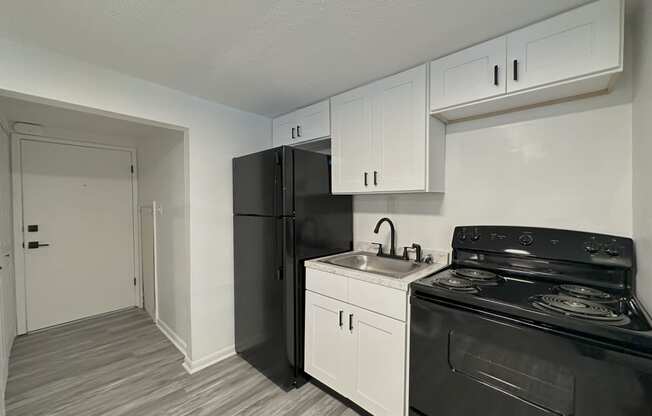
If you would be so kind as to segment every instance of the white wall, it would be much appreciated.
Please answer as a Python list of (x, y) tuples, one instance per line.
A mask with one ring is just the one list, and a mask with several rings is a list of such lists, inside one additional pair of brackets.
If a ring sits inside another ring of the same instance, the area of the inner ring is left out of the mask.
[(12, 264), (11, 254), (13, 250), (13, 233), (11, 193), (10, 148), (9, 137), (5, 130), (4, 123), (0, 122), (0, 267), (3, 267), (0, 271), (0, 415), (4, 415), (4, 395), (8, 373), (9, 353), (16, 334), (15, 283)]
[(651, 161), (652, 155), (652, 4), (647, 0), (638, 2), (640, 9), (634, 14), (634, 32), (635, 36), (634, 49), (634, 90), (633, 113), (633, 163), (634, 169), (633, 188), (634, 234), (637, 254), (638, 272), (638, 294), (649, 312), (652, 312), (652, 165)]
[[(167, 137), (144, 138), (137, 141), (139, 180), (139, 194), (140, 206), (150, 206), (154, 200), (161, 209), (157, 216), (157, 230), (159, 319), (164, 325), (172, 330), (184, 343), (188, 342), (189, 303), (188, 254), (183, 237), (186, 233), (185, 226), (186, 207), (185, 194), (185, 161), (183, 137)], [(152, 221), (151, 210), (144, 209), (142, 215), (143, 221)], [(143, 230), (152, 230), (144, 224)]]
[(386, 214), (395, 222), (399, 245), (408, 245), (415, 241), (431, 249), (450, 249), (453, 227), (457, 225), (487, 224), (537, 226), (588, 230), (627, 236), (632, 236), (631, 192), (631, 105), (624, 104), (615, 107), (452, 133), (447, 136), (446, 161), (446, 192), (442, 194), (356, 197), (354, 223), (356, 241), (379, 241), (372, 231), (376, 221)]
[(193, 361), (227, 352), (234, 344), (233, 311), (232, 189), (231, 172), (231, 157), (269, 147), (271, 140), (271, 123), (269, 119), (203, 100), (151, 83), (41, 49), (23, 46), (0, 38), (0, 90), (49, 99), (188, 128), (187, 152), (188, 156), (188, 196), (190, 268), (190, 329), (189, 356)]

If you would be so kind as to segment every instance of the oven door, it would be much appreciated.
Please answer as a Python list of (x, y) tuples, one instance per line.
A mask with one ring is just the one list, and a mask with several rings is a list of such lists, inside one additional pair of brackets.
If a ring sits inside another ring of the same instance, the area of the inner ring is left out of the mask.
[(410, 415), (443, 416), (503, 416), (508, 415), (531, 416), (633, 416), (652, 415), (652, 360), (646, 357), (625, 353), (593, 341), (510, 319), (476, 311), (442, 300), (426, 299), (413, 295), (411, 299), (410, 376)]

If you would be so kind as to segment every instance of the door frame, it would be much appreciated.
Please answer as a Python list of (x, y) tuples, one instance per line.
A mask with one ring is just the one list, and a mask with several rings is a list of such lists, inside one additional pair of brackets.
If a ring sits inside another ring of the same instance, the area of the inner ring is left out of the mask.
[(15, 133), (11, 134), (11, 160), (14, 240), (14, 265), (16, 297), (17, 335), (27, 334), (27, 295), (25, 269), (25, 258), (23, 244), (24, 235), (23, 230), (23, 198), (21, 141), (33, 141), (99, 149), (124, 151), (130, 153), (134, 171), (131, 177), (132, 191), (132, 233), (134, 245), (134, 277), (136, 281), (134, 288), (134, 306), (143, 308), (143, 291), (141, 271), (140, 238), (140, 216), (138, 212), (138, 176), (137, 153), (135, 148), (109, 145), (104, 144)]

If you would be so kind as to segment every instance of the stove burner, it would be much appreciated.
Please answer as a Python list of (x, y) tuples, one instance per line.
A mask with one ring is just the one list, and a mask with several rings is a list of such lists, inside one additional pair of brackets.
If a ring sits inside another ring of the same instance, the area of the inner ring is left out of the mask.
[(482, 281), (491, 280), (495, 280), (499, 277), (496, 274), (491, 272), (477, 269), (463, 268), (459, 269), (454, 269), (453, 272), (455, 274), (462, 277), (475, 280), (484, 280)]
[(624, 325), (629, 323), (629, 319), (626, 315), (619, 314), (608, 308), (598, 303), (583, 299), (564, 295), (542, 295), (534, 298), (533, 305), (542, 310), (550, 311), (572, 317), (602, 322), (617, 325)]
[(457, 276), (461, 278), (467, 279), (471, 281), (476, 284), (487, 285), (496, 285), (504, 280), (495, 273), (489, 271), (477, 269), (467, 268), (460, 268), (458, 269), (451, 269), (452, 274)]
[(568, 295), (590, 300), (597, 301), (604, 301), (613, 300), (613, 296), (605, 292), (590, 287), (575, 285), (568, 284), (559, 286), (559, 289), (563, 292)]
[(435, 279), (434, 280), (434, 284), (445, 288), (454, 291), (462, 292), (475, 293), (479, 291), (474, 285), (472, 281), (468, 279), (460, 277), (440, 277)]

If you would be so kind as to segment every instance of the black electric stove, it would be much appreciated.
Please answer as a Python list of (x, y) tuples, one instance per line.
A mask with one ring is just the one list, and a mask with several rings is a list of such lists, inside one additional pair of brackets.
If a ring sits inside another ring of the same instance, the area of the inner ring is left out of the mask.
[[(448, 415), (485, 416), (511, 414), (539, 416), (543, 415), (610, 416), (652, 416), (652, 329), (649, 318), (634, 295), (635, 269), (633, 241), (627, 238), (573, 231), (522, 227), (473, 226), (456, 228), (453, 239), (453, 259), (450, 267), (411, 284), (410, 412), (414, 415)], [(462, 396), (475, 398), (471, 400), (458, 400)]]

